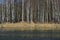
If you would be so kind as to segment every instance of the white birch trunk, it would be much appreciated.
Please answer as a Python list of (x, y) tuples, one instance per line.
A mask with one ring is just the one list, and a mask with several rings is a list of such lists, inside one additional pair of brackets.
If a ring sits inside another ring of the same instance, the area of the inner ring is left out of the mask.
[(48, 22), (48, 12), (49, 10), (48, 11), (49, 4), (49, 2), (48, 4), (49, 0), (47, 0), (47, 24)]
[(53, 12), (52, 11), (53, 14), (53, 23), (54, 21), (54, 0), (52, 0), (52, 6), (53, 10), (52, 8)]
[(33, 8), (31, 8), (31, 16), (30, 14), (31, 24), (33, 21)]
[(56, 10), (55, 12), (56, 8), (56, 0), (54, 0), (54, 22), (55, 24), (55, 19), (56, 15), (55, 17), (56, 14)]
[(39, 21), (39, 0), (38, 1), (38, 23)]
[(27, 8), (26, 6), (27, 14), (27, 21), (29, 24), (29, 13), (30, 9), (29, 11), (30, 7), (30, 0), (27, 0)]
[[(53, 2), (53, 17), (54, 19), (55, 17), (55, 0)], [(52, 21), (54, 22), (55, 20), (55, 19)]]
[(17, 17), (18, 21), (18, 23), (20, 18), (19, 9), (19, 0), (18, 1), (18, 10), (17, 14), (18, 18)]
[(12, 0), (12, 5), (13, 3), (12, 7), (13, 5), (12, 10), (12, 21), (14, 21), (14, 17), (15, 19), (14, 14), (14, 0)]
[(59, 22), (59, 15), (60, 17), (59, 12), (59, 0), (57, 0), (57, 4), (58, 10), (58, 24)]
[(9, 14), (8, 9), (9, 9), (8, 6), (8, 0), (6, 0), (6, 19), (8, 23), (8, 12)]
[(32, 24), (33, 20), (33, 9), (32, 2), (31, 1), (33, 0), (30, 1), (30, 5), (31, 9), (30, 7), (31, 12), (30, 17), (30, 21)]
[(22, 0), (22, 22), (24, 22), (24, 0)]
[(10, 0), (9, 0), (9, 6), (8, 4), (9, 8), (9, 10), (8, 8), (9, 12), (8, 14), (9, 18), (8, 16), (9, 20), (10, 23)]
[(4, 21), (4, 4), (3, 0), (2, 1), (2, 24)]
[(44, 23), (44, 7), (43, 10), (43, 18), (42, 22)]

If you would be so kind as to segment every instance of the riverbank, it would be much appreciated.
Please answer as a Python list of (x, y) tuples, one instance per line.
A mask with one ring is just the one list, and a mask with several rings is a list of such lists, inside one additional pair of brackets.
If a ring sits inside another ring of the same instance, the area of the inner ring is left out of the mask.
[(21, 31), (28, 30), (60, 30), (60, 24), (56, 24), (52, 23), (53, 24), (48, 23), (44, 23), (44, 24), (39, 23), (35, 24), (36, 23), (29, 23), (22, 22), (18, 23), (12, 23), (0, 24), (0, 29), (7, 30), (23, 30)]

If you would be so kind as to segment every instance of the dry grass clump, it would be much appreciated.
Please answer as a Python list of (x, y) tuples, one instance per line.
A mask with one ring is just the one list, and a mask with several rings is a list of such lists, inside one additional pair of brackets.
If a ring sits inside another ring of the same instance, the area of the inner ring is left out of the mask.
[[(6, 30), (60, 30), (60, 24), (48, 24), (49, 23), (41, 24), (41, 23), (37, 23), (36, 25), (35, 23), (32, 22), (32, 23), (20, 22), (20, 23), (6, 23), (6, 24), (0, 24), (0, 30), (1, 28)], [(3, 28), (2, 28), (3, 27)]]

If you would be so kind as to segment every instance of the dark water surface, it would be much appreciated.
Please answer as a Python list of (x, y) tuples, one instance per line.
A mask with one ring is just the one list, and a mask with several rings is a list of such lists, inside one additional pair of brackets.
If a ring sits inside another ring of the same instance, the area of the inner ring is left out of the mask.
[(33, 30), (35, 31), (0, 31), (0, 40), (60, 40), (60, 31), (39, 31)]

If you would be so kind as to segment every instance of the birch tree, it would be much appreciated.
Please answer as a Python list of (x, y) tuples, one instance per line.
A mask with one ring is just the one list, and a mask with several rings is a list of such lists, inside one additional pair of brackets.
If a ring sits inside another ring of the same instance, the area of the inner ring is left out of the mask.
[[(3, 0), (2, 1), (2, 20), (3, 20)], [(3, 21), (2, 21), (2, 22), (3, 22)]]
[(0, 23), (2, 23), (2, 3), (0, 6)]
[(9, 10), (8, 8), (9, 12), (8, 10), (9, 14), (8, 12), (9, 23), (10, 21), (10, 8), (11, 4), (10, 3), (11, 0), (7, 1), (10, 2), (8, 4)]
[(4, 21), (4, 0), (2, 0), (2, 24)]
[(6, 19), (8, 23), (9, 17), (8, 19), (9, 14), (8, 16), (9, 11), (8, 0), (6, 0)]
[(34, 0), (30, 0), (30, 12), (31, 10), (30, 15), (30, 21), (32, 24), (33, 20), (33, 11), (34, 7), (33, 9)]
[(33, 8), (31, 8), (31, 16), (30, 14), (31, 24), (33, 21)]
[(57, 9), (56, 7), (57, 11), (56, 15), (57, 13), (57, 22), (58, 24), (60, 20), (59, 17), (60, 16), (59, 9), (59, 0), (56, 0), (56, 5)]
[[(45, 3), (43, 3), (43, 8), (42, 12), (43, 16), (42, 19), (42, 23), (44, 23), (44, 16), (45, 12), (44, 14), (45, 8)], [(45, 2), (45, 1), (44, 0), (44, 2)]]
[(18, 21), (19, 23), (20, 16), (19, 9), (20, 11), (19, 6), (20, 6), (19, 3), (21, 1), (18, 0), (18, 5), (17, 10), (18, 8), (17, 13), (18, 18), (17, 16)]
[(14, 0), (12, 0), (12, 21), (16, 21), (13, 19), (15, 19), (14, 12), (15, 14), (14, 7)]
[(48, 4), (49, 0), (47, 0), (47, 15), (46, 13), (47, 17), (47, 24), (48, 22), (48, 13), (49, 9), (48, 11), (49, 6), (49, 2)]
[(27, 0), (27, 8), (26, 6), (27, 14), (27, 22), (29, 22), (29, 18), (30, 8), (30, 0)]
[(40, 14), (39, 9), (40, 9), (39, 6), (39, 0), (38, 1), (38, 22), (39, 20), (39, 12)]
[(12, 7), (12, 4), (11, 6), (12, 2), (11, 1), (13, 0), (10, 0), (10, 5), (9, 3), (10, 7), (9, 9), (10, 13), (10, 22), (12, 22), (12, 9), (11, 11)]
[(54, 2), (53, 1), (55, 0), (51, 0), (52, 6), (52, 14), (53, 12), (52, 17), (52, 21), (54, 24)]
[(24, 22), (24, 0), (22, 0), (22, 22)]

